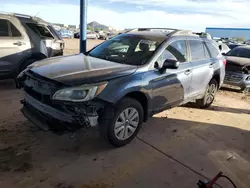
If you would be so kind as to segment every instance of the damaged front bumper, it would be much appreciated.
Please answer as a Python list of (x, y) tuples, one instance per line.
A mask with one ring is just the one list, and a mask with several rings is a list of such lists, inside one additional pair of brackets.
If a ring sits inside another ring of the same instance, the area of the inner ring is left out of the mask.
[(63, 111), (57, 109), (43, 103), (37, 100), (31, 96), (27, 93), (26, 92), (24, 96), (24, 100), (21, 101), (23, 105), (21, 111), (24, 115), (27, 118), (33, 123), (39, 127), (46, 131), (48, 130), (52, 130), (58, 132), (73, 132), (83, 127), (87, 127), (96, 126), (98, 125), (98, 115), (92, 116), (86, 116), (82, 115), (82, 116), (76, 114)]
[(241, 89), (250, 88), (250, 75), (236, 72), (228, 71), (227, 70), (225, 77), (224, 84), (226, 84), (234, 86), (240, 87)]

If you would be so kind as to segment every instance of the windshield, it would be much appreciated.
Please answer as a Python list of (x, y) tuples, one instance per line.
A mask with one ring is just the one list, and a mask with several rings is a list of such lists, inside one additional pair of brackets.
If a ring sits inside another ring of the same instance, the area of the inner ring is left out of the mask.
[(107, 60), (125, 64), (136, 65), (142, 65), (148, 62), (148, 61), (152, 56), (155, 51), (164, 40), (164, 38), (160, 38), (147, 36), (140, 36), (134, 35), (124, 34), (116, 37), (103, 43), (95, 48), (91, 51), (90, 51), (88, 55), (94, 57)]
[(233, 49), (226, 54), (228, 56), (233, 56), (237, 57), (250, 58), (250, 47), (249, 49), (247, 48), (237, 47)]

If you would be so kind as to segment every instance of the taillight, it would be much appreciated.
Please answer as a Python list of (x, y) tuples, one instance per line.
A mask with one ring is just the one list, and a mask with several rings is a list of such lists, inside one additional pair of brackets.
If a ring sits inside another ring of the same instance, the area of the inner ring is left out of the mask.
[(225, 58), (223, 61), (224, 66), (226, 66), (227, 62)]

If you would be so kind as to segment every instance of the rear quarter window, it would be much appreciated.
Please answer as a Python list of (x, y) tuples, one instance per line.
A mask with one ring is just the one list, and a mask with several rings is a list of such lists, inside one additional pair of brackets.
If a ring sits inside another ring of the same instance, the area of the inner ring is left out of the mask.
[(45, 26), (41, 25), (39, 25), (31, 23), (27, 23), (27, 24), (29, 27), (30, 28), (36, 33), (40, 36), (44, 38), (52, 38), (52, 39), (54, 38), (50, 32)]
[(212, 57), (212, 58), (216, 58), (219, 54), (220, 53), (218, 49), (211, 43), (207, 42), (205, 42), (206, 45)]

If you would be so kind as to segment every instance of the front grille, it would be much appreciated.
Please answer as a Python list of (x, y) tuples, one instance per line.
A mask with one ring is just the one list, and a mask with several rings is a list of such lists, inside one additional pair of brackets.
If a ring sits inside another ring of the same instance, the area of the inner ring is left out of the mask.
[(52, 95), (60, 86), (52, 82), (51, 82), (44, 78), (31, 72), (27, 72), (26, 74), (26, 78), (24, 82), (24, 91), (37, 100), (43, 103), (48, 105), (53, 106), (51, 98), (52, 98)]
[(243, 77), (242, 75), (238, 75), (227, 73), (226, 73), (225, 77), (225, 81), (233, 82), (237, 83), (242, 81)]

